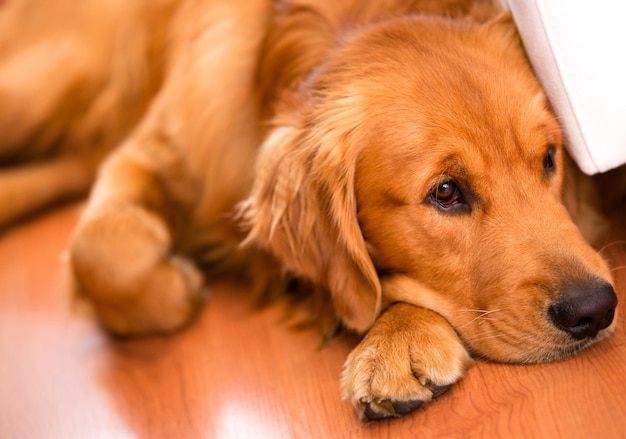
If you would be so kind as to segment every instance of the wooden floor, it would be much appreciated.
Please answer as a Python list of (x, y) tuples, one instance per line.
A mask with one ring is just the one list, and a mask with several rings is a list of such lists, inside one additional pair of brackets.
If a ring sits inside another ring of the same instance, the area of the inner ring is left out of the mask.
[(518, 366), (481, 363), (471, 369), (464, 380), (434, 403), (402, 419), (370, 423), (358, 422), (349, 403), (341, 401), (338, 383), (343, 361), (356, 341), (349, 337), (339, 338), (320, 351), (315, 333), (291, 330), (280, 321), (280, 312), (274, 308), (252, 314), (241, 304), (242, 286), (223, 283), (208, 286), (213, 297), (197, 323), (181, 334), (164, 338), (124, 341), (110, 340), (83, 309), (73, 306), (67, 291), (63, 268), (64, 249), (81, 207), (63, 208), (0, 235), (0, 439), (181, 438), (434, 438), (626, 438), (626, 268), (626, 245), (615, 241), (626, 238), (622, 226), (615, 228), (604, 253), (614, 266), (623, 266), (614, 271), (620, 298), (619, 327), (611, 338), (569, 360), (552, 365)]

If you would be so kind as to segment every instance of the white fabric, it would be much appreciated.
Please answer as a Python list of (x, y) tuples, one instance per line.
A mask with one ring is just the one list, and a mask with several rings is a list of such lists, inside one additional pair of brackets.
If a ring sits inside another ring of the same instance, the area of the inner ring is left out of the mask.
[(560, 119), (565, 132), (570, 153), (584, 172), (591, 174), (603, 172), (626, 162), (626, 2), (611, 0), (501, 0), (503, 4), (511, 10), (532, 65), (556, 112)]

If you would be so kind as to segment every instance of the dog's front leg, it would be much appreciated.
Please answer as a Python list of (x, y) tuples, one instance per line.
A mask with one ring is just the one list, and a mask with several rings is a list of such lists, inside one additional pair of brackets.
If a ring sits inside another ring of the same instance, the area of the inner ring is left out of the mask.
[(346, 362), (342, 382), (344, 398), (349, 399), (355, 407), (360, 417), (374, 420), (404, 415), (439, 396), (461, 377), (472, 361), (463, 344), (454, 330), (443, 317), (433, 311), (411, 305), (398, 303), (387, 309), (349, 356)]
[(71, 266), (79, 293), (91, 301), (100, 320), (108, 330), (121, 335), (138, 335), (152, 333), (167, 333), (180, 328), (189, 322), (203, 303), (201, 275), (192, 260), (177, 250), (174, 234), (168, 217), (177, 209), (163, 189), (164, 180), (157, 170), (157, 151), (168, 151), (167, 145), (152, 145), (155, 139), (143, 139), (122, 148), (106, 163), (97, 182), (84, 215), (75, 233), (70, 250)]

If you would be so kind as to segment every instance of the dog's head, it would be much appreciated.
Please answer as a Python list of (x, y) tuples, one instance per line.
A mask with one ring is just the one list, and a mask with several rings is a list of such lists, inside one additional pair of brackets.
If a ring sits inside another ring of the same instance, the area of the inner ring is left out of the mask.
[(244, 206), (252, 228), (250, 238), (271, 248), (288, 268), (329, 289), (337, 312), (347, 325), (363, 332), (372, 324), (386, 304), (401, 301), (432, 309), (447, 319), (474, 353), (494, 360), (528, 362), (552, 360), (574, 352), (609, 331), (617, 301), (606, 264), (581, 237), (560, 200), (563, 182), (563, 153), (561, 131), (526, 60), (511, 20), (504, 18), (479, 26), (434, 19), (407, 18), (377, 25), (356, 36), (338, 50), (311, 77), (305, 90), (290, 98), (291, 111), (283, 112), (260, 153), (256, 186)]

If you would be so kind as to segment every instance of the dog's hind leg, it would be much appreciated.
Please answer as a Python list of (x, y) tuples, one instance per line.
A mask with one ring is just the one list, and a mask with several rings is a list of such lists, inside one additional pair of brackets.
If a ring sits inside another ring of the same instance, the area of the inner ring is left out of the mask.
[(87, 194), (95, 176), (97, 163), (84, 155), (75, 155), (64, 157), (58, 157), (48, 160), (0, 170), (0, 227), (6, 226), (14, 222), (53, 204), (83, 196)]
[(89, 63), (81, 58), (80, 43), (69, 38), (61, 41), (56, 39), (31, 45), (11, 55), (0, 59), (0, 167), (0, 228), (62, 200), (86, 195), (95, 175), (97, 164), (107, 148), (94, 135), (89, 141), (79, 142), (71, 138), (71, 124), (87, 111), (87, 102), (95, 91), (89, 85)]
[(0, 12), (0, 167), (0, 226), (67, 197), (84, 195), (93, 179), (99, 161), (126, 138), (141, 118), (160, 85), (166, 50), (168, 24), (177, 6), (176, 0), (123, 2), (103, 2), (87, 0), (78, 3), (68, 0), (49, 2), (42, 0), (16, 0), (6, 3)]

